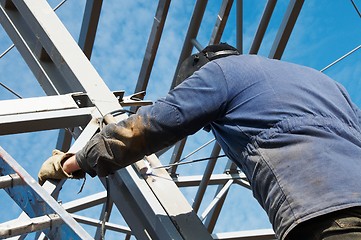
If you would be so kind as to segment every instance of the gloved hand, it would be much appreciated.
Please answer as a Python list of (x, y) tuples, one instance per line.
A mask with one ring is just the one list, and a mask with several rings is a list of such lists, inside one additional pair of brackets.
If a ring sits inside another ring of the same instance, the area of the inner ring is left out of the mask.
[(45, 161), (42, 166), (38, 174), (38, 181), (40, 185), (43, 185), (45, 181), (49, 179), (60, 180), (66, 178), (80, 179), (85, 177), (85, 172), (81, 170), (79, 170), (71, 174), (66, 173), (63, 169), (62, 164), (70, 157), (74, 155), (75, 154), (69, 153), (64, 153), (61, 151), (55, 149), (52, 153), (52, 156)]

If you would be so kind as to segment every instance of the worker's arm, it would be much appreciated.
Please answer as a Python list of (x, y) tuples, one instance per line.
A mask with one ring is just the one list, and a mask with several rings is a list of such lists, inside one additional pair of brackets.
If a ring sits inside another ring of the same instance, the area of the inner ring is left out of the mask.
[(77, 171), (81, 169), (78, 164), (76, 160), (76, 156), (74, 155), (72, 156), (66, 160), (63, 164), (63, 168), (64, 172), (68, 173), (69, 174), (70, 174)]
[(192, 134), (224, 114), (223, 112), (225, 108), (228, 91), (224, 75), (217, 63), (211, 62), (198, 71), (172, 91), (164, 98), (159, 100), (150, 106), (145, 106), (140, 108), (137, 113), (122, 121), (116, 124), (108, 124), (87, 143), (84, 148), (74, 155), (68, 156), (67, 154), (59, 156), (53, 156), (44, 163), (39, 173), (39, 183), (49, 179), (74, 178), (85, 172), (93, 176), (106, 176), (141, 159), (146, 155), (151, 154), (175, 143), (186, 136)]
[(103, 130), (92, 138), (83, 149), (76, 154), (76, 160), (81, 168), (92, 176), (98, 175), (104, 176), (143, 158), (145, 156), (160, 150), (175, 143), (186, 136), (194, 133), (206, 125), (215, 120), (222, 115), (225, 108), (228, 90), (222, 71), (216, 63), (211, 62), (198, 71), (172, 91), (164, 98), (159, 100), (152, 105), (141, 107), (136, 114), (132, 115), (127, 119), (116, 124), (110, 124), (103, 128)]

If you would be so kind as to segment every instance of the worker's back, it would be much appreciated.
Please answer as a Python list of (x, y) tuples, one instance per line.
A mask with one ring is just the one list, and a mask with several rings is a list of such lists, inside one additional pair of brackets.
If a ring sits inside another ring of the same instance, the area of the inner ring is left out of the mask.
[(255, 56), (232, 56), (209, 63), (197, 74), (202, 78), (207, 78), (207, 72), (212, 70), (212, 77), (217, 75), (219, 86), (227, 96), (223, 101), (223, 114), (210, 125), (224, 151), (238, 164), (250, 180), (254, 195), (267, 212), (277, 234), (281, 237), (299, 222), (321, 214), (352, 206), (361, 205), (361, 182), (359, 178), (361, 170), (361, 137), (357, 113), (344, 90), (338, 84), (321, 73), (312, 69), (276, 60), (271, 60)]
[(83, 169), (90, 173), (106, 174), (119, 168), (125, 164), (173, 144), (184, 137), (194, 133), (205, 126), (210, 127), (223, 150), (244, 172), (249, 180), (255, 197), (267, 212), (278, 238), (283, 239), (289, 231), (299, 223), (314, 217), (334, 211), (354, 206), (361, 206), (361, 182), (359, 178), (361, 171), (361, 136), (357, 112), (347, 95), (338, 84), (319, 72), (305, 67), (266, 58), (244, 55), (246, 56), (231, 56), (211, 61), (180, 84), (164, 98), (160, 99), (150, 106), (141, 107), (137, 113), (116, 125), (112, 124), (107, 125), (92, 143), (88, 144), (89, 149), (77, 154)]

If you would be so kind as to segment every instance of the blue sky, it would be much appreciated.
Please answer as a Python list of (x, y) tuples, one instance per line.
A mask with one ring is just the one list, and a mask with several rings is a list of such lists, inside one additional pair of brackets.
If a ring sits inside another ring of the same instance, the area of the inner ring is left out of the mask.
[[(134, 91), (158, 1), (123, 1), (109, 0), (103, 2), (103, 9), (91, 61), (111, 90), (125, 90), (128, 96)], [(349, 0), (310, 0), (305, 2), (282, 59), (288, 61), (308, 66), (319, 70), (361, 44), (361, 19)], [(150, 79), (146, 99), (153, 100), (165, 95), (169, 89), (193, 8), (194, 1), (173, 0), (171, 4), (158, 53)], [(35, 178), (43, 161), (51, 154), (51, 150), (55, 147), (58, 131), (52, 131), (0, 136), (0, 145), (28, 171)], [(231, 188), (231, 196), (227, 202), (228, 206), (236, 206), (235, 210), (223, 211), (216, 232), (264, 228), (270, 227), (266, 216), (248, 191), (236, 186)], [(45, 95), (16, 49), (14, 49), (0, 59), (0, 81), (25, 98)], [(324, 72), (344, 85), (357, 105), (361, 107), (361, 49)], [(244, 53), (248, 52), (266, 2), (265, 0), (256, 1), (244, 0)], [(76, 41), (79, 35), (85, 0), (68, 0), (56, 13), (73, 36)], [(289, 0), (279, 0), (259, 53), (264, 56), (268, 55)], [(197, 40), (203, 45), (207, 44), (213, 28), (221, 1), (213, 0), (209, 2)], [(9, 199), (5, 193), (1, 191), (0, 200), (0, 222), (16, 218), (20, 211)], [(235, 45), (235, 9), (233, 6), (222, 40)], [(191, 137), (187, 144), (185, 155), (213, 137), (209, 134), (201, 133)], [(61, 197), (64, 201), (72, 199), (74, 190), (80, 188), (80, 182), (74, 181), (65, 185)], [(201, 174), (205, 164), (193, 164), (179, 170), (182, 175)], [(0, 27), (0, 54), (6, 50), (12, 43), (2, 27)], [(94, 189), (92, 183), (98, 183), (97, 179), (90, 180), (78, 198), (102, 189), (100, 186)], [(16, 97), (4, 89), (0, 87), (0, 100), (16, 99)], [(191, 203), (195, 189), (184, 189), (184, 193)], [(210, 147), (194, 155), (194, 158), (209, 156)], [(61, 1), (49, 0), (50, 6), (54, 7)], [(205, 202), (209, 201), (215, 188), (211, 188)], [(221, 162), (215, 171), (222, 172), (223, 166)], [(361, 9), (361, 0), (354, 0), (355, 4)], [(97, 217), (96, 213), (88, 212), (92, 217)], [(167, 163), (167, 154), (161, 160)]]

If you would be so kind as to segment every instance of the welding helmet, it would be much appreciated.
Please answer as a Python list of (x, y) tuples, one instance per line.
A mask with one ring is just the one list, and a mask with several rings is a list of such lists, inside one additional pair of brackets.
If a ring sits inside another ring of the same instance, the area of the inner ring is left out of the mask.
[(176, 79), (176, 86), (192, 75), (195, 71), (199, 70), (202, 66), (211, 61), (220, 58), (232, 55), (240, 55), (239, 51), (235, 48), (231, 46), (226, 43), (219, 43), (221, 44), (210, 45), (205, 48), (201, 51), (199, 53), (193, 54), (184, 60), (181, 65), (178, 72)]

